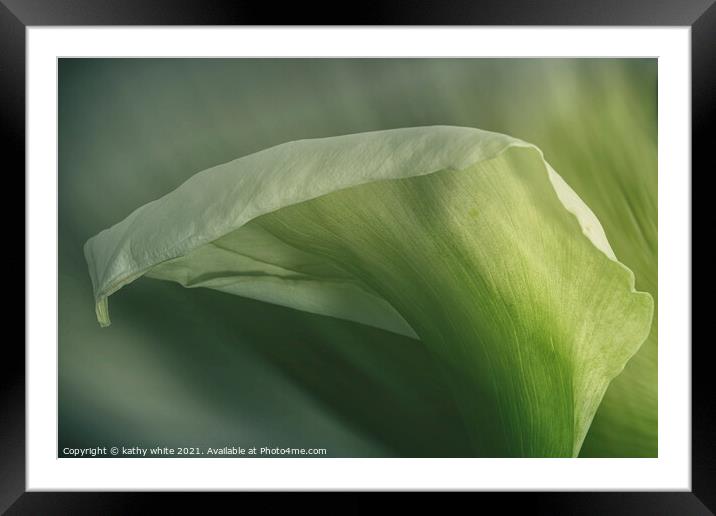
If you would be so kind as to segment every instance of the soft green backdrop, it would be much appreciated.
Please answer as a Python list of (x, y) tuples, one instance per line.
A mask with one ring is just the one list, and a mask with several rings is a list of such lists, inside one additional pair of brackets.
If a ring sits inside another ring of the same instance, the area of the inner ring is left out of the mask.
[[(330, 456), (464, 456), (468, 437), (431, 358), (416, 341), (368, 327), (219, 293), (143, 278), (111, 296), (113, 326), (101, 330), (95, 319), (91, 285), (81, 247), (90, 236), (126, 217), (134, 209), (169, 192), (197, 171), (285, 141), (399, 127), (436, 124), (470, 126), (509, 134), (540, 146), (551, 164), (598, 215), (618, 257), (636, 273), (637, 286), (657, 299), (656, 60), (476, 59), (211, 59), (60, 59), (59, 68), (59, 448), (109, 445), (326, 447)], [(582, 456), (655, 456), (657, 452), (656, 321), (649, 339), (610, 388), (582, 449)]]

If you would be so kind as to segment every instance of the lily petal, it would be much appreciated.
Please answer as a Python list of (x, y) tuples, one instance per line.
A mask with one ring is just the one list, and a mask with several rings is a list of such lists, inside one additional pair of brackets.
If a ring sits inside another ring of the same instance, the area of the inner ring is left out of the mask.
[(85, 248), (101, 325), (110, 324), (106, 297), (142, 275), (178, 282), (188, 287), (203, 286), (316, 313), (353, 320), (420, 339), (443, 365), (454, 398), (471, 430), (473, 454), (485, 456), (576, 456), (609, 383), (622, 370), (649, 333), (653, 309), (651, 295), (635, 291), (633, 273), (616, 259), (597, 217), (546, 162), (538, 148), (508, 136), (469, 128), (437, 126), (393, 130), (287, 143), (201, 172), (171, 193), (134, 211), (127, 219), (87, 241)]

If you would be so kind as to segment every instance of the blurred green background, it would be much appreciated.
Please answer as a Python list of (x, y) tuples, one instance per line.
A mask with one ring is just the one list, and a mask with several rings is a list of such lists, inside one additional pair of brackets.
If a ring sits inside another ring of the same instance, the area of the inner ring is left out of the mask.
[[(354, 323), (310, 314), (217, 292), (142, 278), (111, 296), (112, 327), (101, 329), (95, 319), (92, 289), (81, 247), (88, 238), (126, 217), (134, 209), (171, 191), (199, 170), (290, 140), (420, 125), (461, 125), (506, 133), (538, 145), (550, 162), (600, 218), (617, 256), (636, 273), (637, 287), (657, 297), (657, 61), (653, 59), (59, 59), (59, 447), (124, 446), (266, 446), (327, 448), (329, 456), (465, 456), (469, 438), (432, 359), (417, 341)], [(585, 442), (581, 456), (657, 456), (657, 317), (648, 340), (610, 387)]]

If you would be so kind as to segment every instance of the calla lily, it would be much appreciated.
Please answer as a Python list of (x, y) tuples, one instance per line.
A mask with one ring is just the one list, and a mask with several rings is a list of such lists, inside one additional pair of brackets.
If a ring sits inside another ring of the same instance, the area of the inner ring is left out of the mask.
[(505, 135), (462, 127), (434, 126), (382, 131), (286, 143), (200, 172), (171, 193), (136, 210), (123, 221), (91, 238), (85, 246), (100, 325), (109, 325), (108, 296), (143, 275), (176, 282), (188, 287), (205, 287), (315, 313), (355, 321), (415, 338), (415, 346), (425, 346), (441, 365), (471, 439), (470, 456), (577, 456), (609, 384), (623, 369), (650, 333), (654, 302), (649, 294), (636, 291), (634, 273), (617, 259), (596, 216), (545, 159), (538, 147)]

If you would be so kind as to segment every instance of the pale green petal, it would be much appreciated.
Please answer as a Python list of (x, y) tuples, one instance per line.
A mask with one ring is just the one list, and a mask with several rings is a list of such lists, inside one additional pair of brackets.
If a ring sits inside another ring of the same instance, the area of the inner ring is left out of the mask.
[[(257, 216), (338, 190), (377, 180), (411, 177), (448, 169), (463, 169), (472, 164), (494, 157), (510, 145), (528, 145), (505, 135), (472, 129), (451, 127), (431, 127), (383, 131), (329, 138), (290, 142), (202, 171), (169, 194), (138, 209), (123, 221), (90, 239), (85, 246), (85, 255), (88, 261), (101, 323), (109, 324), (105, 298), (162, 262), (185, 255), (241, 227)], [(291, 306), (304, 303), (290, 296), (282, 303)], [(260, 243), (262, 247), (275, 245), (275, 240)]]
[(90, 239), (85, 246), (101, 324), (109, 324), (106, 297), (143, 274), (192, 286), (203, 286), (321, 314), (346, 318), (419, 338), (443, 366), (473, 440), (471, 454), (490, 456), (576, 456), (609, 382), (621, 371), (648, 334), (652, 313), (652, 297), (634, 290), (634, 274), (617, 260), (596, 217), (532, 146), (504, 135), (457, 127), (428, 127), (384, 131), (284, 144), (199, 173), (170, 194), (135, 211), (126, 220)]

